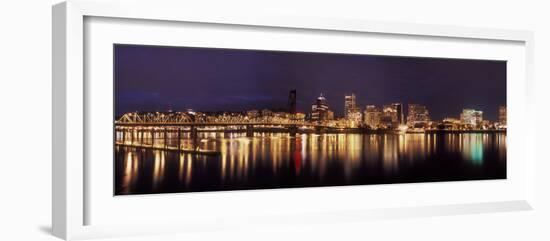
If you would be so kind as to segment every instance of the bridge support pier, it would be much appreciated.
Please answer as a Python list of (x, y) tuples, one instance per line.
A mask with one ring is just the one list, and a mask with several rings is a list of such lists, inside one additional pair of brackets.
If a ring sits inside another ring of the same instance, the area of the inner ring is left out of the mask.
[(246, 125), (246, 136), (249, 137), (253, 137), (254, 135), (254, 129), (253, 125)]
[(134, 129), (132, 126), (130, 129), (130, 145), (133, 145), (134, 143)]
[(295, 126), (290, 126), (289, 129), (289, 133), (291, 137), (295, 137), (297, 133), (298, 129), (298, 127), (294, 125)]
[(194, 125), (190, 127), (190, 136), (192, 140), (192, 146), (193, 150), (198, 151), (199, 148), (198, 143), (198, 132), (196, 126), (195, 127)]
[(320, 126), (316, 126), (315, 128), (315, 132), (316, 134), (320, 134), (324, 133), (325, 129), (324, 128)]
[(151, 136), (152, 140), (151, 143), (151, 147), (154, 147), (155, 145), (155, 137), (156, 133), (154, 127), (151, 131)]
[(144, 144), (144, 132), (146, 132), (142, 129), (141, 128), (139, 132), (140, 134), (140, 145), (143, 146)]
[(181, 128), (178, 128), (177, 131), (177, 149), (180, 150), (181, 148)]
[(163, 130), (163, 140), (164, 148), (168, 147), (167, 146), (167, 129), (166, 126)]

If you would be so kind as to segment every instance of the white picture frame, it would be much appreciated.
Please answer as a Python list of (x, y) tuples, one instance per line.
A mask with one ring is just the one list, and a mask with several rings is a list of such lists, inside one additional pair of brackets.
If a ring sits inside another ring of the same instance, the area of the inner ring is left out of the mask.
[[(261, 218), (251, 217), (258, 225), (281, 223), (288, 217), (302, 221), (307, 220), (314, 223), (323, 222), (336, 222), (344, 220), (362, 220), (388, 218), (413, 217), (532, 209), (534, 201), (534, 140), (530, 108), (533, 67), (533, 35), (530, 31), (486, 29), (478, 28), (400, 23), (364, 21), (360, 20), (304, 18), (288, 16), (242, 14), (210, 15), (206, 12), (187, 8), (184, 3), (171, 2), (161, 4), (157, 1), (129, 3), (122, 1), (101, 2), (73, 0), (53, 6), (53, 71), (53, 115), (52, 220), (53, 234), (64, 239), (73, 239), (127, 235), (189, 231), (209, 229), (213, 227), (225, 226), (224, 222), (202, 221), (191, 227), (172, 225), (168, 228), (160, 227), (163, 223), (157, 220), (158, 227), (136, 229), (131, 226), (114, 224), (100, 225), (89, 223), (88, 216), (92, 214), (87, 203), (90, 193), (90, 182), (85, 174), (90, 163), (84, 160), (89, 151), (85, 142), (88, 106), (86, 102), (85, 66), (85, 19), (97, 17), (149, 21), (167, 21), (179, 23), (203, 23), (220, 24), (228, 26), (253, 26), (257, 28), (297, 29), (304, 30), (383, 34), (406, 37), (411, 36), (461, 40), (499, 41), (513, 43), (521, 46), (523, 56), (521, 73), (523, 77), (513, 81), (525, 92), (508, 94), (508, 98), (519, 99), (517, 111), (510, 111), (511, 115), (518, 116), (516, 126), (523, 126), (520, 132), (511, 135), (522, 136), (522, 146), (517, 154), (524, 157), (520, 166), (525, 173), (521, 175), (520, 190), (523, 194), (516, 194), (489, 202), (462, 202), (458, 200), (453, 204), (400, 206), (388, 208), (337, 210), (330, 210), (323, 212), (318, 208), (302, 214), (265, 215)], [(232, 226), (250, 224), (246, 214), (242, 216), (231, 216)], [(231, 195), (230, 200), (241, 194), (201, 194), (204, 200)], [(329, 188), (323, 192), (353, 192), (357, 187)], [(258, 192), (247, 192), (245, 196), (263, 196), (267, 199), (273, 197), (274, 193)]]

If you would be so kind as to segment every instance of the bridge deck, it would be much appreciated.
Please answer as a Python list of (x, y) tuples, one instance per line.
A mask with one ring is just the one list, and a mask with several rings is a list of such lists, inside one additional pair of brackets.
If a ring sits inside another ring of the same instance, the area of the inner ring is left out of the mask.
[(237, 123), (225, 122), (188, 122), (190, 123), (182, 122), (176, 122), (154, 123), (148, 122), (150, 123), (144, 122), (116, 122), (115, 125), (118, 126), (261, 126), (259, 125), (268, 126), (284, 126), (288, 127), (301, 126), (315, 126), (330, 127), (325, 125), (320, 124), (308, 123), (270, 123), (256, 122), (252, 123), (248, 122)]

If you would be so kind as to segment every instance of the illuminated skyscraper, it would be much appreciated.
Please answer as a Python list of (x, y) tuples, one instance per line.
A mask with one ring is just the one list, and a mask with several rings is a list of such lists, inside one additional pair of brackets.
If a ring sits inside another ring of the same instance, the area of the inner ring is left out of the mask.
[(410, 127), (426, 127), (430, 119), (429, 117), (429, 113), (426, 107), (422, 105), (414, 104), (409, 104), (408, 106), (407, 125)]
[(379, 127), (381, 123), (381, 119), (382, 113), (379, 108), (373, 105), (367, 105), (365, 110), (364, 113), (364, 120), (365, 124), (374, 129)]
[(403, 125), (404, 123), (404, 116), (403, 105), (400, 103), (392, 103), (394, 104), (390, 104), (395, 108), (397, 116), (397, 122), (399, 125)]
[(499, 124), (502, 126), (506, 126), (507, 124), (507, 111), (506, 106), (499, 106)]
[(463, 124), (468, 125), (473, 127), (477, 127), (480, 126), (483, 120), (483, 112), (472, 109), (463, 109), (463, 111), (461, 115), (461, 120)]
[(382, 110), (381, 123), (383, 125), (387, 127), (396, 127), (400, 124), (399, 118), (398, 105), (392, 104), (388, 104), (390, 105), (384, 105)]
[(326, 99), (323, 95), (322, 92), (314, 104), (313, 103), (312, 108), (311, 119), (317, 121), (324, 121), (329, 119), (329, 112), (330, 112), (327, 100)]
[(345, 95), (344, 110), (346, 119), (349, 119), (351, 113), (355, 111), (356, 111), (357, 107), (356, 100), (356, 96), (353, 94), (349, 95)]
[(344, 106), (345, 118), (349, 123), (352, 127), (356, 127), (362, 120), (362, 115), (360, 110), (357, 106), (356, 100), (356, 96), (353, 94), (349, 95), (346, 95), (345, 98)]

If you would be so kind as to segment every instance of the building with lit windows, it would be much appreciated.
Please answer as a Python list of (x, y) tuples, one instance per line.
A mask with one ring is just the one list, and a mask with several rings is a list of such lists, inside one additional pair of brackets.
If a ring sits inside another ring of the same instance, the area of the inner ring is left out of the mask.
[(362, 113), (358, 110), (350, 113), (347, 120), (349, 128), (350, 127), (356, 127), (360, 126), (363, 122), (362, 118)]
[(334, 112), (330, 110), (327, 111), (327, 116), (326, 120), (333, 120), (335, 119)]
[(344, 107), (345, 117), (350, 127), (357, 127), (362, 121), (362, 114), (356, 103), (356, 96), (353, 94), (349, 95), (345, 95)]
[(365, 110), (364, 113), (364, 121), (366, 125), (372, 129), (375, 129), (379, 127), (381, 123), (382, 111), (374, 105), (367, 105)]
[(459, 119), (451, 117), (448, 117), (444, 118), (441, 124), (443, 128), (443, 129), (450, 130), (456, 130), (460, 129), (462, 125), (462, 121)]
[(360, 112), (359, 108), (357, 106), (356, 100), (356, 96), (353, 94), (349, 95), (345, 95), (344, 109), (345, 113), (345, 117), (346, 119), (350, 119), (355, 113)]
[(260, 117), (260, 112), (257, 110), (251, 110), (247, 111), (247, 117), (250, 119), (254, 119)]
[(507, 125), (507, 111), (506, 106), (499, 106), (499, 112), (498, 110), (499, 116), (499, 126), (505, 128)]
[(403, 105), (400, 103), (395, 103), (391, 104), (395, 109), (397, 113), (397, 119), (398, 125), (403, 125), (405, 121), (404, 118), (404, 114)]
[(466, 125), (470, 127), (478, 127), (482, 124), (483, 120), (483, 113), (484, 112), (473, 109), (463, 109), (463, 111), (461, 115), (461, 118), (462, 124)]
[(399, 116), (397, 106), (393, 104), (388, 104), (390, 105), (384, 105), (382, 109), (381, 124), (382, 125), (386, 127), (397, 127), (399, 124)]
[(294, 118), (295, 120), (299, 120), (303, 121), (305, 119), (306, 115), (304, 113), (298, 112), (295, 114), (294, 113)]
[(423, 128), (427, 126), (430, 120), (429, 115), (429, 113), (426, 107), (426, 106), (421, 105), (417, 104), (408, 104), (408, 106), (407, 125), (412, 128)]
[(273, 111), (268, 109), (263, 109), (261, 112), (262, 117), (269, 117), (273, 116)]
[[(331, 120), (330, 116), (332, 112), (329, 109), (328, 103), (326, 99), (323, 95), (322, 92), (320, 95), (312, 106), (311, 113), (311, 120), (318, 121), (322, 121)], [(332, 118), (333, 118), (333, 114), (332, 113)]]

